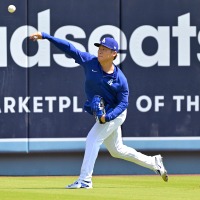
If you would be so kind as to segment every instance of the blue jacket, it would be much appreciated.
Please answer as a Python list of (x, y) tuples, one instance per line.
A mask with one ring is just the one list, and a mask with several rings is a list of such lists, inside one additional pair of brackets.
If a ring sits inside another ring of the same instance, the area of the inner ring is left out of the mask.
[(87, 96), (87, 99), (85, 103), (84, 108), (88, 113), (92, 114), (90, 105), (94, 95), (99, 95), (104, 98), (106, 109), (106, 113), (105, 120), (108, 122), (114, 119), (122, 113), (128, 106), (128, 102), (129, 90), (127, 80), (121, 70), (115, 65), (114, 73), (110, 74), (105, 73), (102, 69), (101, 65), (98, 61), (97, 57), (87, 52), (82, 52), (77, 49), (70, 43), (66, 40), (62, 40), (54, 37), (42, 32), (42, 38), (47, 39), (51, 42), (57, 47), (75, 60), (75, 62), (83, 66), (86, 78), (85, 83), (85, 92)]

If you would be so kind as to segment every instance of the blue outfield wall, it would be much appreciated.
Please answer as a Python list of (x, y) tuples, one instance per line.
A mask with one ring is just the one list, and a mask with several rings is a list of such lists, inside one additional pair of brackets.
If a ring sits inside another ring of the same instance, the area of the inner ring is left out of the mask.
[[(0, 152), (5, 153), (40, 153), (55, 152), (59, 153), (68, 152), (83, 152), (85, 148), (85, 138), (63, 138), (59, 139), (52, 138), (40, 139), (35, 138), (33, 139), (0, 139)], [(174, 138), (175, 137), (167, 138), (146, 138), (141, 137), (137, 138), (129, 138), (125, 137), (127, 138), (123, 138), (123, 143), (128, 146), (133, 148), (139, 151), (192, 151), (200, 151), (200, 138), (198, 137), (188, 138), (190, 137)], [(105, 152), (106, 150), (105, 145), (102, 145), (100, 151)]]
[[(20, 174), (27, 175), (31, 170), (35, 174), (45, 174), (45, 170), (39, 170), (41, 165), (51, 174), (60, 174), (55, 171), (59, 169), (60, 173), (69, 174), (70, 171), (63, 170), (55, 162), (62, 163), (66, 166), (70, 164), (70, 170), (74, 173), (71, 161), (73, 160), (77, 168), (80, 164), (87, 134), (94, 123), (94, 118), (83, 111), (83, 107), (86, 97), (84, 93), (84, 73), (82, 67), (46, 40), (33, 42), (28, 39), (29, 35), (37, 31), (43, 31), (53, 36), (71, 41), (74, 46), (82, 51), (87, 51), (97, 56), (97, 48), (93, 45), (107, 35), (112, 36), (118, 41), (120, 49), (115, 63), (123, 72), (127, 78), (130, 91), (128, 113), (127, 118), (122, 127), (123, 139), (125, 144), (139, 151), (154, 153), (163, 153), (167, 158), (167, 165), (174, 164), (171, 171), (175, 173), (199, 173), (200, 131), (200, 55), (199, 51), (200, 39), (199, 21), (200, 15), (199, 9), (200, 5), (200, 0), (176, 0), (176, 2), (165, 0), (108, 0), (77, 0), (59, 0), (59, 4), (52, 0), (10, 0), (6, 1), (0, 0), (0, 164), (2, 175), (11, 174), (15, 175)], [(108, 156), (106, 149), (103, 145), (100, 152), (101, 158), (97, 167), (103, 165)], [(7, 7), (13, 3), (17, 9), (13, 14), (8, 12)], [(102, 169), (98, 168), (97, 173), (113, 173), (103, 167)], [(38, 165), (37, 170), (31, 169), (32, 161)], [(130, 164), (122, 164), (122, 169), (129, 169)], [(115, 160), (111, 159), (110, 165), (116, 165)], [(46, 169), (53, 161), (52, 170)], [(18, 159), (18, 167), (14, 169), (16, 159)], [(23, 165), (27, 167), (27, 173), (23, 172)], [(183, 164), (185, 169), (180, 169)]]

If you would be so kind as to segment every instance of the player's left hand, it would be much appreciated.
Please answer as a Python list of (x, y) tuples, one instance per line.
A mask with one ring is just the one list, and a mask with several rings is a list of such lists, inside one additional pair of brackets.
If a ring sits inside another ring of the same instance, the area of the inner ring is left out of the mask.
[(105, 119), (105, 115), (102, 115), (100, 119), (100, 120), (102, 123), (102, 124), (106, 123)]

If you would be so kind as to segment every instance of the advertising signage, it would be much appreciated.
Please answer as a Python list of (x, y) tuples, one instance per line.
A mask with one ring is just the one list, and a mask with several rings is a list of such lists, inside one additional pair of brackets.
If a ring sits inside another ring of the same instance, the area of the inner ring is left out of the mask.
[(127, 118), (122, 127), (124, 137), (171, 137), (200, 136), (200, 127), (199, 123), (200, 115), (200, 48), (199, 11), (200, 1), (178, 0), (174, 2), (155, 0), (151, 1), (143, 0), (124, 1), (116, 0), (103, 1), (91, 0), (59, 0), (59, 4), (52, 0), (40, 0), (40, 4), (34, 0), (13, 1), (17, 9), (12, 15), (6, 10), (10, 2), (0, 1), (0, 108), (0, 138), (84, 138), (94, 123), (94, 117), (86, 113), (83, 108), (86, 97), (84, 91), (84, 73), (82, 68), (67, 55), (59, 50), (47, 40), (33, 42), (28, 39), (29, 35), (37, 31), (45, 32), (55, 37), (68, 40), (77, 48), (82, 51), (88, 51), (93, 54), (97, 55), (97, 49), (93, 44), (108, 35), (113, 37), (118, 41), (120, 50), (115, 63), (124, 73), (128, 80), (130, 92)]

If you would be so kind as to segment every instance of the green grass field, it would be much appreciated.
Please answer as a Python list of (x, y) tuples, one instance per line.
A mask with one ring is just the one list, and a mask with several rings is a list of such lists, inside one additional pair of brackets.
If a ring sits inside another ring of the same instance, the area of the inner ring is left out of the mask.
[(73, 182), (77, 177), (7, 177), (0, 177), (0, 199), (3, 200), (65, 200), (130, 200), (138, 200), (200, 200), (200, 176), (194, 176), (196, 175), (188, 176), (171, 176), (168, 183), (163, 182), (160, 177), (155, 175), (156, 176), (93, 176), (93, 189), (88, 189), (70, 190), (64, 189), (65, 185)]

